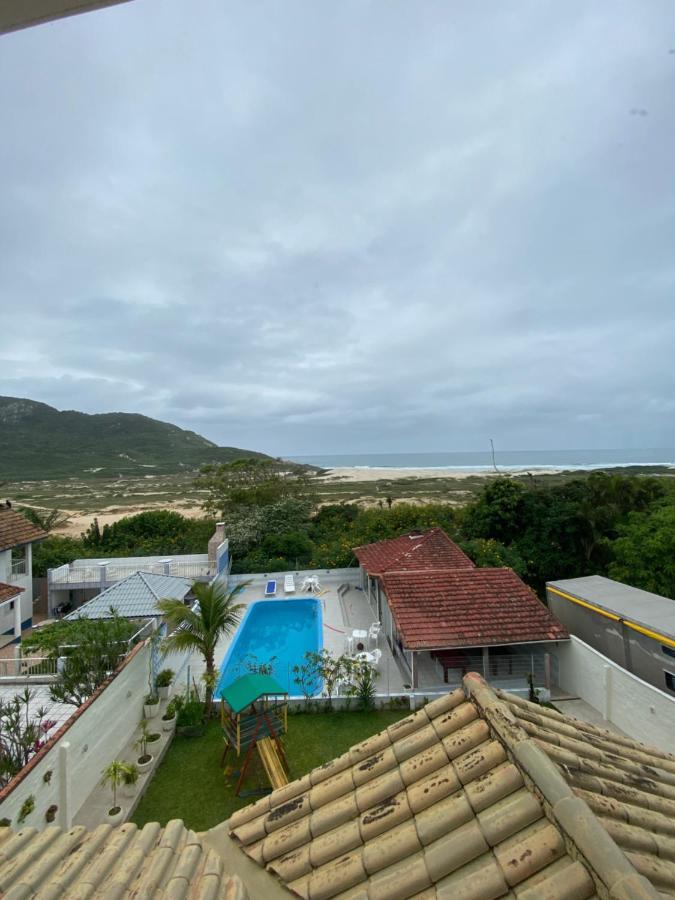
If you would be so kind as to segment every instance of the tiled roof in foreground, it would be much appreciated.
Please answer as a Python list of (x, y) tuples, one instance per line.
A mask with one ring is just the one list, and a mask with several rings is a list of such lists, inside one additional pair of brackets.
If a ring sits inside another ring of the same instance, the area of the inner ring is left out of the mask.
[(204, 846), (195, 833), (186, 829), (181, 821), (173, 820), (163, 830), (158, 823), (149, 823), (141, 829), (130, 823), (117, 827), (102, 825), (92, 832), (77, 826), (66, 832), (57, 827), (48, 827), (39, 833), (32, 827), (14, 834), (9, 828), (0, 828), (0, 896), (28, 898), (114, 898), (133, 897), (200, 898), (206, 900), (245, 900), (249, 896), (239, 878), (227, 874), (219, 854)]
[(313, 900), (404, 900), (518, 898), (522, 900), (584, 900), (588, 898), (643, 898), (675, 895), (675, 757), (527, 702), (494, 693), (477, 674), (464, 678), (464, 687), (433, 702), (318, 769), (236, 813), (228, 820), (231, 834), (254, 861), (276, 875), (293, 894)]
[(454, 568), (443, 570), (408, 572), (388, 571), (382, 578), (387, 600), (406, 648), (414, 650), (469, 647), (532, 642), (566, 640), (570, 635), (526, 584), (510, 568)]
[(354, 548), (354, 553), (360, 563), (371, 576), (380, 576), (389, 570), (404, 571), (415, 571), (427, 569), (463, 567), (474, 568), (474, 563), (445, 533), (439, 526), (422, 533), (412, 532), (397, 538), (385, 540)]

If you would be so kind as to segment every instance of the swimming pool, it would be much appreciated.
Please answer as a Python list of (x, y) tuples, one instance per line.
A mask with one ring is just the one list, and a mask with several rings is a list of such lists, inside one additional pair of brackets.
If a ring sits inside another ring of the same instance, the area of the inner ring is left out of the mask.
[(220, 691), (239, 677), (252, 670), (248, 667), (271, 663), (273, 675), (290, 694), (300, 695), (301, 689), (294, 683), (293, 666), (303, 664), (306, 651), (321, 651), (323, 643), (321, 602), (315, 598), (282, 600), (258, 600), (250, 604), (240, 624), (221, 666), (216, 696), (220, 696)]

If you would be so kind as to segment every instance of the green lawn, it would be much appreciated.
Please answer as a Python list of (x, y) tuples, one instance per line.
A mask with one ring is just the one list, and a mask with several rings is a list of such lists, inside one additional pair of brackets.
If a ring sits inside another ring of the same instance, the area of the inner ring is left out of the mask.
[[(163, 825), (173, 818), (182, 818), (187, 826), (197, 831), (207, 830), (228, 818), (233, 811), (253, 801), (257, 795), (235, 798), (232, 770), (238, 768), (236, 756), (231, 750), (226, 761), (227, 771), (220, 768), (223, 740), (219, 722), (213, 721), (202, 738), (189, 738), (176, 736), (132, 818), (139, 827), (153, 820)], [(344, 712), (293, 715), (288, 718), (288, 731), (284, 743), (292, 778), (296, 778), (339, 755), (352, 746), (409, 714), (407, 710), (398, 711)], [(242, 789), (244, 793), (269, 786), (256, 753)]]

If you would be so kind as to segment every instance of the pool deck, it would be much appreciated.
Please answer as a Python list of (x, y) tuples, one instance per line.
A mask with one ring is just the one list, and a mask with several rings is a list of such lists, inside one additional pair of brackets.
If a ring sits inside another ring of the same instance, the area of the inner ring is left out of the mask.
[[(239, 581), (248, 581), (238, 600), (247, 607), (256, 600), (266, 599), (283, 604), (286, 599), (314, 598), (321, 600), (323, 623), (323, 647), (336, 657), (347, 652), (347, 639), (353, 629), (367, 630), (375, 618), (360, 587), (358, 570), (346, 575), (344, 570), (337, 573), (328, 573), (320, 570), (310, 573), (294, 573), (296, 590), (293, 594), (284, 594), (284, 573), (265, 575), (236, 576), (230, 579), (230, 588)], [(381, 637), (377, 646), (382, 652), (377, 683), (377, 692), (383, 694), (404, 692), (404, 681), (403, 676), (385, 640)], [(306, 574), (318, 576), (321, 587), (319, 594), (315, 595), (301, 591), (302, 582)], [(219, 668), (235, 635), (230, 635), (220, 641), (216, 650), (216, 663)], [(272, 577), (277, 581), (277, 592), (274, 598), (265, 598), (265, 586)], [(194, 677), (198, 678), (203, 670), (203, 661), (196, 655), (190, 664)], [(349, 590), (343, 593), (342, 599), (338, 594), (338, 589), (343, 585), (349, 585)]]

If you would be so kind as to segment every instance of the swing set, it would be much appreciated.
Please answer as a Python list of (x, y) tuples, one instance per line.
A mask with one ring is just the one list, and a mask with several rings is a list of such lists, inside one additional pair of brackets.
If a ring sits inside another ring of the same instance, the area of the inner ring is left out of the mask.
[(221, 761), (223, 767), (230, 749), (234, 750), (238, 759), (244, 754), (235, 789), (235, 795), (239, 796), (246, 773), (256, 749), (273, 790), (289, 783), (289, 768), (280, 736), (287, 731), (288, 705), (288, 693), (272, 676), (259, 674), (248, 674), (239, 678), (221, 691), (221, 722), (225, 743)]

